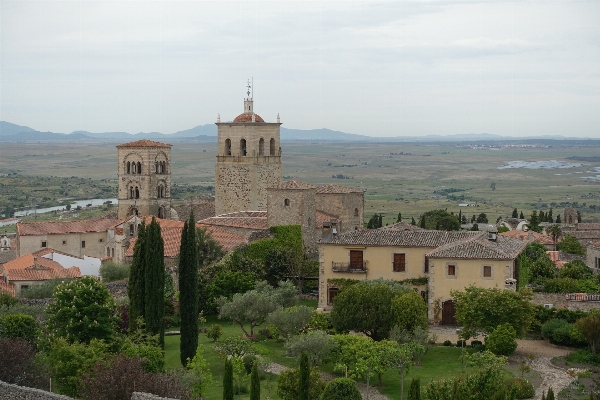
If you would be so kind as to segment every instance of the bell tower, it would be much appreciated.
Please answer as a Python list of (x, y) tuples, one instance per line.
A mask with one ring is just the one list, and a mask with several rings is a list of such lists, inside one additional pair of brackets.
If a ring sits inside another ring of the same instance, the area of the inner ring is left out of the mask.
[(117, 145), (118, 153), (118, 218), (124, 219), (131, 215), (148, 216), (152, 215), (164, 219), (171, 219), (171, 199), (170, 192), (171, 182), (170, 153), (172, 145), (148, 140), (138, 140), (138, 141)]
[(280, 125), (279, 114), (275, 123), (265, 122), (259, 115), (254, 113), (250, 82), (248, 82), (243, 114), (238, 115), (232, 122), (221, 122), (219, 117), (216, 124), (218, 129), (218, 146), (215, 173), (215, 210), (217, 215), (234, 212), (248, 210), (254, 211), (267, 209), (267, 188), (279, 185), (282, 179), (282, 173), (280, 139)]

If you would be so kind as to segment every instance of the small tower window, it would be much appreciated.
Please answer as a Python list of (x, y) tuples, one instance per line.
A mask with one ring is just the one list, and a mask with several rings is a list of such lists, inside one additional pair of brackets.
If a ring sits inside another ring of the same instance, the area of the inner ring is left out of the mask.
[(259, 156), (263, 156), (264, 154), (264, 140), (262, 137), (259, 141)]
[(231, 141), (230, 139), (226, 139), (225, 144), (225, 155), (230, 156), (231, 156)]
[(158, 185), (157, 192), (157, 197), (160, 198), (164, 198), (164, 188), (161, 184), (159, 187)]
[(127, 165), (127, 174), (130, 174), (131, 172), (131, 164), (128, 160)]
[(139, 188), (137, 187), (135, 187), (135, 198), (138, 199), (139, 199)]
[(134, 236), (134, 225), (132, 224), (130, 224), (129, 229), (129, 236)]
[(130, 186), (130, 198), (133, 199), (135, 195), (133, 186)]
[(137, 164), (137, 173), (140, 174), (141, 174), (142, 170), (141, 164), (139, 161)]
[(247, 154), (246, 140), (245, 139), (241, 139), (240, 142), (240, 155), (242, 156), (246, 156)]
[(359, 216), (359, 209), (357, 208), (355, 208), (354, 212), (354, 216)]
[(159, 173), (159, 163), (157, 162), (155, 162), (155, 173)]
[(290, 200), (286, 198), (285, 200), (284, 198), (284, 206), (286, 206), (286, 207), (290, 206)]
[(275, 155), (275, 140), (276, 139), (272, 138), (270, 140), (270, 155), (273, 156)]

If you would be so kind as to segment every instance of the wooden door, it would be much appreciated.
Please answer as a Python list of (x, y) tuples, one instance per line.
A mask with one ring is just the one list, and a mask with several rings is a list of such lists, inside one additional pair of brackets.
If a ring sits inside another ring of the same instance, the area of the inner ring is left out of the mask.
[(457, 325), (457, 323), (455, 317), (456, 310), (452, 300), (449, 300), (442, 303), (442, 325)]
[(350, 269), (363, 269), (363, 251), (359, 251), (351, 250), (350, 253)]

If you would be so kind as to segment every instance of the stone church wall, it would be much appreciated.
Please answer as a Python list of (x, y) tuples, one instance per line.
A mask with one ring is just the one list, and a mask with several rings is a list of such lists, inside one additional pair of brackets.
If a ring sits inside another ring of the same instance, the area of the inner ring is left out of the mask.
[(337, 216), (341, 222), (339, 233), (344, 233), (358, 229), (363, 229), (364, 221), (364, 192), (353, 192), (351, 193), (318, 193), (316, 196), (316, 209), (331, 215)]

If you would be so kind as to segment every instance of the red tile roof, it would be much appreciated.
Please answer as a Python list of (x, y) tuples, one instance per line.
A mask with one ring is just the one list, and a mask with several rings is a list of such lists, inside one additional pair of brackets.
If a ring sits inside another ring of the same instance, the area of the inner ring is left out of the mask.
[(566, 261), (561, 261), (560, 258), (560, 251), (546, 251), (546, 253), (549, 257), (551, 261), (555, 264), (557, 268), (562, 268), (562, 266), (568, 262)]
[[(184, 224), (184, 221), (178, 221), (158, 218), (154, 216), (154, 218), (159, 224), (161, 228), (161, 229), (168, 228), (183, 228)], [(144, 217), (140, 217), (145, 221), (145, 225), (148, 226), (151, 222), (153, 217), (151, 216), (142, 216)]]
[(172, 145), (154, 141), (145, 139), (140, 140), (117, 145), (116, 148), (137, 147), (172, 147)]
[(399, 222), (383, 227), (380, 229), (387, 230), (408, 231), (424, 231), (425, 229), (418, 226), (403, 222)]
[(80, 269), (76, 267), (65, 268), (57, 262), (43, 257), (36, 257), (32, 254), (28, 254), (4, 264), (4, 275), (11, 281), (27, 281), (48, 280), (58, 278), (77, 278), (81, 277)]
[(232, 121), (235, 122), (252, 122), (252, 115), (254, 115), (255, 119), (255, 122), (260, 122), (264, 123), (265, 122), (262, 117), (261, 117), (257, 114), (251, 114), (244, 113), (239, 115)]
[(294, 180), (289, 180), (291, 181), (282, 182), (276, 186), (269, 188), (272, 189), (297, 189), (297, 190), (317, 188), (315, 186), (307, 183)]
[(378, 229), (369, 229), (352, 231), (334, 236), (328, 242), (322, 242), (323, 244), (344, 245), (377, 246), (421, 247), (429, 247), (433, 248), (462, 239), (475, 237), (482, 234), (479, 232), (457, 231), (448, 232), (444, 231), (427, 230), (419, 231), (403, 231), (382, 228)]
[(15, 285), (11, 283), (6, 283), (2, 281), (0, 281), (0, 292), (8, 294), (14, 297), (16, 296), (16, 292)]
[(460, 240), (443, 245), (428, 253), (426, 257), (434, 258), (471, 259), (511, 260), (516, 258), (524, 249), (527, 243), (521, 240), (509, 238), (502, 236), (497, 236), (496, 240), (488, 240), (488, 232), (475, 232), (479, 234), (473, 237)]
[(260, 230), (268, 229), (267, 214), (265, 211), (246, 211), (240, 212), (224, 214), (198, 221), (197, 222), (198, 224), (209, 225), (235, 227), (240, 228)]
[(529, 241), (529, 236), (531, 233), (533, 241), (541, 244), (548, 245), (552, 245), (554, 244), (553, 240), (550, 236), (546, 235), (536, 232), (532, 231), (527, 231), (514, 230), (500, 233), (503, 236), (526, 241)]
[(20, 236), (53, 234), (77, 233), (98, 232), (103, 232), (116, 226), (124, 221), (117, 219), (104, 219), (102, 220), (90, 220), (59, 222), (49, 222), (17, 223), (17, 231)]
[(338, 217), (331, 215), (321, 211), (317, 210), (316, 213), (316, 228), (321, 228), (323, 227), (323, 223), (331, 221), (332, 222), (339, 222), (339, 221)]
[(580, 231), (599, 230), (600, 230), (600, 223), (580, 223), (578, 224), (577, 225), (577, 230)]
[(325, 185), (318, 187), (316, 193), (364, 193), (365, 191), (366, 190), (355, 188), (349, 187), (333, 184), (327, 184), (329, 185)]
[(217, 241), (222, 248), (226, 251), (229, 252), (241, 245), (247, 243), (247, 240), (243, 237), (222, 229), (215, 226), (207, 226), (200, 224), (196, 224), (197, 227), (206, 227), (212, 238)]

